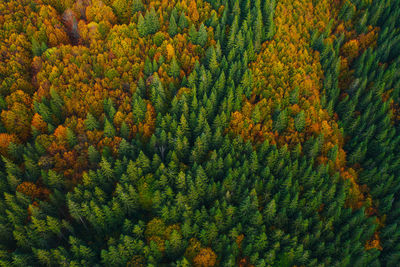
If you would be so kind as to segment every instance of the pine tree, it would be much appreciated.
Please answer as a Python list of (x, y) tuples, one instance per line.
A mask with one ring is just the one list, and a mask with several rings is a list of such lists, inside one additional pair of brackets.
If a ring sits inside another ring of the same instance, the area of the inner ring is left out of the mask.
[(219, 66), (216, 53), (213, 47), (211, 47), (211, 55), (208, 64), (212, 74), (216, 74), (219, 68)]
[(104, 130), (104, 135), (107, 137), (113, 138), (115, 135), (116, 134), (114, 126), (110, 122), (108, 119), (105, 119)]
[(87, 113), (87, 117), (85, 121), (85, 123), (86, 129), (92, 131), (100, 128), (100, 126), (98, 122), (94, 116), (90, 113)]
[(122, 137), (127, 140), (129, 139), (130, 135), (130, 130), (128, 126), (125, 122), (126, 121), (122, 122), (120, 132), (121, 137)]
[(188, 27), (188, 22), (184, 12), (182, 11), (179, 18), (178, 25), (181, 30), (182, 30), (187, 27)]
[(179, 78), (180, 68), (175, 57), (175, 55), (172, 59), (169, 72), (169, 75), (175, 78)]
[(149, 76), (153, 74), (153, 67), (151, 62), (149, 58), (150, 57), (146, 57), (145, 61), (144, 70), (145, 75)]
[(143, 17), (141, 13), (139, 15), (137, 27), (139, 35), (142, 37), (146, 36), (148, 33), (149, 32), (147, 28), (147, 25), (144, 18)]
[(204, 47), (206, 45), (207, 41), (207, 32), (205, 27), (203, 23), (202, 23), (199, 29), (197, 39), (197, 44), (199, 44), (199, 45)]
[(160, 26), (158, 16), (155, 11), (154, 7), (152, 7), (149, 12), (146, 13), (145, 18), (145, 23), (148, 35), (149, 34), (153, 34), (157, 32), (159, 30)]
[(75, 146), (77, 144), (77, 140), (74, 132), (68, 127), (66, 131), (66, 135), (67, 141), (69, 145), (71, 148)]
[(171, 15), (169, 23), (168, 32), (171, 37), (174, 37), (178, 32), (178, 27), (175, 20), (174, 16)]
[(137, 12), (142, 11), (144, 10), (144, 6), (142, 2), (142, 0), (133, 0), (132, 3), (132, 13), (135, 14)]
[(197, 42), (198, 34), (196, 29), (194, 25), (195, 24), (192, 24), (189, 30), (189, 39), (192, 43), (197, 44), (198, 44)]
[(280, 111), (278, 116), (275, 122), (274, 129), (279, 132), (280, 132), (284, 131), (287, 127), (288, 121), (287, 115), (287, 111), (285, 110), (281, 111)]
[(304, 111), (302, 111), (298, 113), (295, 118), (295, 127), (298, 132), (302, 132), (305, 126), (305, 116)]
[(88, 149), (88, 157), (90, 162), (93, 163), (98, 163), (100, 159), (100, 155), (99, 153), (93, 145), (90, 145)]

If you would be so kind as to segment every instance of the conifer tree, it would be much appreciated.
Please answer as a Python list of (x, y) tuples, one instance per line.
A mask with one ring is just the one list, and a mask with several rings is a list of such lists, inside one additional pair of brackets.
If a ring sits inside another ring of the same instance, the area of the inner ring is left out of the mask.
[(143, 37), (147, 35), (149, 31), (147, 28), (147, 24), (141, 13), (139, 15), (137, 27), (138, 27), (138, 31), (140, 36)]
[(181, 12), (178, 23), (179, 28), (182, 30), (187, 27), (188, 27), (188, 22), (184, 12)]
[(114, 137), (116, 133), (115, 130), (115, 129), (111, 122), (107, 119), (105, 119), (104, 128), (104, 134), (106, 137), (110, 137), (110, 138)]
[(145, 18), (145, 23), (148, 35), (149, 34), (153, 34), (157, 32), (159, 30), (160, 26), (158, 15), (156, 13), (154, 7), (152, 7), (149, 12), (146, 13)]
[(178, 32), (178, 27), (175, 20), (175, 17), (171, 15), (170, 18), (168, 29), (168, 32), (171, 37), (174, 37)]
[(144, 10), (144, 6), (142, 2), (142, 0), (132, 0), (132, 13), (135, 14), (137, 12), (142, 11)]
[(98, 121), (97, 120), (91, 113), (87, 113), (87, 116), (85, 121), (85, 125), (87, 130), (92, 130), (90, 131), (94, 130), (99, 129), (100, 126)]
[(296, 115), (295, 120), (295, 127), (297, 131), (302, 132), (305, 126), (305, 116), (304, 111), (302, 111)]
[(175, 78), (178, 78), (180, 72), (180, 68), (178, 64), (175, 55), (172, 59), (169, 72), (170, 75)]
[(197, 39), (197, 43), (202, 46), (206, 46), (205, 45), (207, 41), (207, 32), (205, 27), (202, 23), (199, 29)]

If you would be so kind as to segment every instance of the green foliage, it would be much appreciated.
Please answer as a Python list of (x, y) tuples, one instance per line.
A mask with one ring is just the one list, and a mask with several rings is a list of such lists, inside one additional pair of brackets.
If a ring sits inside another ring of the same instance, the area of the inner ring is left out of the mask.
[(172, 16), (171, 15), (168, 28), (168, 32), (171, 37), (174, 37), (178, 32), (178, 27), (176, 23), (175, 18), (176, 17)]
[[(1, 1), (0, 54), (0, 154), (0, 266), (351, 266), (397, 266), (400, 259), (400, 181), (398, 107), (400, 100), (399, 63), (400, 1), (344, 1), (341, 7), (331, 7), (338, 18), (318, 18), (327, 2), (258, 0), (166, 2), (160, 3), (139, 0), (71, 1), (12, 1)], [(288, 18), (298, 16), (296, 8), (307, 9), (315, 29), (298, 34), (293, 31), (296, 25), (287, 25)], [(343, 46), (351, 38), (361, 43), (347, 71)], [(317, 75), (321, 88), (314, 96), (307, 91), (308, 80), (319, 65), (325, 70)], [(268, 70), (258, 68), (267, 55), (280, 60)], [(376, 46), (366, 42), (370, 29), (377, 27)], [(272, 43), (282, 51), (292, 51), (287, 55), (266, 53)], [(70, 10), (79, 24), (69, 23), (65, 10)], [(316, 97), (319, 101), (308, 114), (306, 108)], [(231, 132), (234, 122), (242, 128), (243, 132)], [(307, 61), (316, 58), (321, 63), (315, 68)], [(307, 62), (300, 67), (293, 63), (299, 58)], [(329, 123), (318, 124), (319, 113)], [(346, 32), (334, 28), (343, 22)], [(75, 42), (72, 34), (78, 32), (79, 36)], [(277, 84), (269, 84), (273, 75)], [(298, 47), (296, 41), (305, 43)]]
[(298, 132), (302, 132), (304, 130), (305, 124), (305, 116), (304, 111), (302, 111), (296, 115), (295, 120), (295, 127)]
[(36, 39), (32, 39), (32, 52), (34, 56), (40, 56), (47, 50), (47, 46), (43, 40), (40, 44)]
[(107, 119), (106, 118), (104, 125), (104, 135), (107, 137), (113, 138), (115, 135), (116, 134), (115, 129), (111, 122)]
[(144, 10), (144, 6), (142, 2), (142, 0), (132, 0), (132, 13), (135, 14), (137, 12), (142, 11)]

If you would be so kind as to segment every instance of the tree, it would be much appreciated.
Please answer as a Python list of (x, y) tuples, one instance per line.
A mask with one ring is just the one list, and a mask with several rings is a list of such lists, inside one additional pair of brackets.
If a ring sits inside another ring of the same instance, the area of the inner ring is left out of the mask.
[(137, 12), (142, 11), (144, 10), (144, 6), (142, 2), (142, 0), (133, 0), (132, 3), (132, 13), (135, 14)]
[(87, 116), (85, 122), (86, 129), (92, 131), (100, 128), (99, 122), (97, 120), (91, 113), (87, 113)]
[(180, 69), (179, 65), (178, 64), (175, 55), (172, 59), (170, 67), (169, 73), (172, 77), (177, 78), (179, 77)]
[(196, 29), (194, 25), (195, 24), (192, 24), (189, 30), (189, 39), (192, 43), (197, 44), (197, 42), (198, 34)]
[(116, 134), (114, 126), (110, 123), (108, 119), (105, 119), (104, 130), (104, 135), (107, 137), (113, 138), (115, 135)]
[(71, 148), (75, 146), (77, 144), (77, 140), (74, 132), (68, 127), (67, 126), (66, 134), (66, 138), (68, 143)]
[(168, 30), (169, 35), (172, 37), (174, 37), (178, 32), (178, 27), (175, 20), (174, 16), (171, 15), (170, 18)]
[(199, 45), (204, 47), (206, 45), (207, 41), (207, 31), (203, 23), (202, 23), (199, 29), (198, 35), (197, 38), (197, 42)]
[(210, 248), (201, 248), (199, 253), (194, 257), (193, 262), (196, 267), (208, 267), (215, 266), (217, 257), (213, 250)]
[(212, 74), (216, 74), (219, 68), (219, 66), (217, 56), (215, 51), (213, 47), (211, 47), (211, 55), (208, 64)]
[(148, 33), (147, 24), (141, 13), (139, 15), (137, 27), (139, 35), (142, 37), (146, 36)]
[(181, 30), (182, 30), (187, 27), (188, 27), (188, 22), (184, 12), (182, 11), (179, 18), (178, 25)]
[(24, 103), (15, 102), (9, 110), (3, 110), (1, 113), (1, 118), (2, 122), (6, 129), (8, 133), (14, 133), (23, 140), (25, 140), (29, 137), (30, 133), (30, 123), (32, 115), (30, 111)]
[(33, 38), (32, 41), (32, 52), (34, 56), (38, 56), (40, 57), (43, 53), (43, 52), (47, 50), (47, 46), (46, 43), (42, 41), (40, 44), (36, 39)]
[(184, 244), (182, 239), (182, 235), (176, 230), (173, 230), (169, 238), (166, 249), (171, 258), (174, 259), (181, 254), (184, 248)]
[(149, 76), (153, 74), (153, 66), (149, 58), (150, 57), (146, 57), (145, 61), (144, 72), (147, 76)]
[(288, 120), (287, 115), (287, 111), (285, 110), (281, 111), (280, 111), (278, 116), (275, 122), (275, 126), (274, 127), (276, 131), (280, 132), (284, 131), (287, 127)]
[(120, 21), (124, 23), (127, 23), (131, 14), (130, 12), (130, 8), (129, 7), (130, 1), (124, 0), (114, 0), (112, 4), (113, 10), (114, 8), (115, 13)]
[(122, 137), (127, 140), (129, 139), (130, 135), (130, 130), (128, 126), (125, 122), (126, 121), (122, 122), (120, 132), (121, 137)]
[(252, 113), (252, 119), (256, 125), (257, 124), (260, 123), (262, 118), (261, 115), (259, 107), (259, 105), (256, 105)]
[(88, 149), (88, 157), (90, 162), (94, 164), (94, 163), (98, 163), (100, 160), (100, 154), (93, 145), (90, 145)]
[(295, 127), (298, 132), (302, 132), (305, 126), (305, 116), (304, 111), (302, 111), (298, 113), (295, 118)]
[(159, 30), (160, 26), (158, 16), (155, 11), (154, 7), (152, 7), (149, 12), (146, 13), (145, 18), (145, 23), (148, 35), (149, 34), (153, 34), (157, 32)]

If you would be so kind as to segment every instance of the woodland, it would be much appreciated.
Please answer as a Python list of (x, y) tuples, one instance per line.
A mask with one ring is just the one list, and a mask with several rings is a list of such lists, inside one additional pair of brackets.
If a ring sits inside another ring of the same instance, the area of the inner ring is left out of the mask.
[(227, 267), (345, 266), (400, 267), (400, 0), (0, 0), (0, 266), (72, 266)]

